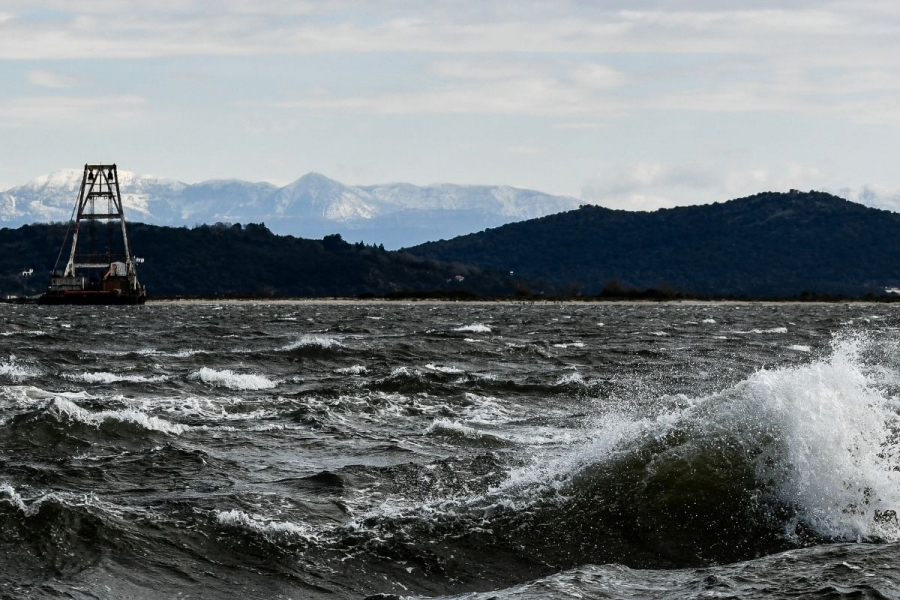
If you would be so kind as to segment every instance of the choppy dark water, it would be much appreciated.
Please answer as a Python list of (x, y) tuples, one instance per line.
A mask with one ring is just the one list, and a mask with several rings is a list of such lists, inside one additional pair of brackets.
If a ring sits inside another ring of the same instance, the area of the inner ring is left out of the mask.
[(143, 307), (91, 308), (0, 306), (0, 598), (360, 598), (377, 594), (471, 598), (595, 598), (900, 597), (897, 511), (900, 507), (898, 424), (900, 369), (896, 307), (873, 305), (745, 305), (255, 304), (154, 304)]

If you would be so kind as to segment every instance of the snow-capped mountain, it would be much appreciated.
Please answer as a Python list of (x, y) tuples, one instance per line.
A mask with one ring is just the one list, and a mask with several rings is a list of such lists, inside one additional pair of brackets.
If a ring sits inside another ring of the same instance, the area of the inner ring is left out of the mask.
[[(36, 178), (26, 184), (0, 193), (0, 222), (7, 226), (15, 226), (26, 223), (70, 220), (82, 181), (83, 169), (63, 169)], [(165, 205), (178, 198), (186, 184), (175, 181), (147, 175), (140, 175), (125, 171), (119, 171), (119, 181), (127, 218), (137, 221), (157, 222), (168, 217)]]
[[(163, 225), (191, 225), (217, 222), (264, 223), (278, 233), (315, 238), (338, 232), (347, 240), (382, 244), (391, 249), (473, 232), (507, 223), (575, 209), (581, 202), (574, 198), (503, 186), (471, 186), (444, 184), (425, 186), (399, 183), (364, 186), (349, 186), (315, 173), (310, 173), (283, 187), (263, 182), (256, 183), (237, 180), (214, 180), (193, 184), (120, 170), (118, 177), (128, 220)], [(63, 169), (0, 193), (0, 226), (14, 227), (33, 222), (68, 221), (80, 187), (83, 170)]]

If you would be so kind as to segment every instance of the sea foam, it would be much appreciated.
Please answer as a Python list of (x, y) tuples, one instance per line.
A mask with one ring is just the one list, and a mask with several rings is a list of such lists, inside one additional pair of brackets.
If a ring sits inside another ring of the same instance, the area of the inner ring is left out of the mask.
[(424, 366), (424, 368), (437, 372), (448, 374), (462, 374), (466, 371), (457, 367), (444, 365), (438, 365), (433, 363), (429, 363)]
[(115, 421), (134, 424), (147, 430), (156, 431), (168, 434), (177, 435), (182, 433), (189, 428), (185, 425), (174, 423), (155, 417), (134, 409), (108, 410), (97, 412), (91, 412), (81, 407), (70, 400), (57, 396), (48, 406), (48, 412), (61, 420), (71, 420), (94, 426), (98, 426), (108, 421)]
[(26, 379), (39, 376), (40, 372), (37, 368), (23, 364), (17, 360), (15, 356), (10, 356), (8, 360), (0, 362), (0, 377), (6, 377), (15, 382), (20, 382)]
[(277, 383), (259, 374), (244, 374), (236, 373), (230, 369), (222, 370), (216, 370), (204, 367), (197, 371), (192, 373), (188, 378), (194, 380), (199, 380), (214, 387), (223, 387), (238, 390), (260, 390), (275, 388)]
[(282, 347), (282, 351), (289, 351), (301, 348), (313, 348), (330, 349), (343, 347), (343, 345), (336, 337), (317, 335), (304, 335), (300, 338)]
[(458, 332), (483, 333), (491, 333), (491, 329), (488, 325), (477, 323), (469, 325), (461, 326), (452, 330)]
[(85, 372), (78, 374), (65, 374), (64, 378), (74, 381), (81, 381), (87, 383), (107, 384), (119, 382), (140, 383), (151, 383), (168, 381), (168, 377), (164, 375), (151, 376), (135, 375), (130, 375), (117, 373), (101, 372)]
[(286, 535), (312, 541), (317, 537), (312, 528), (306, 525), (283, 521), (267, 520), (258, 516), (252, 516), (243, 511), (234, 509), (227, 511), (216, 511), (215, 516), (218, 524), (234, 527), (240, 527), (261, 533), (266, 536), (277, 535)]

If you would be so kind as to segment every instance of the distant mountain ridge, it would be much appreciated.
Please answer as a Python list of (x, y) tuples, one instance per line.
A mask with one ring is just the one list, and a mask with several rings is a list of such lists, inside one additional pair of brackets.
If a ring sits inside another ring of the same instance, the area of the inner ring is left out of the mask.
[[(273, 232), (311, 238), (337, 233), (351, 241), (361, 240), (394, 248), (467, 233), (516, 221), (548, 215), (577, 207), (581, 202), (574, 198), (505, 186), (483, 186), (442, 184), (423, 186), (401, 183), (360, 186), (346, 185), (317, 173), (310, 173), (283, 187), (264, 182), (250, 182), (239, 180), (213, 180), (192, 184), (119, 170), (120, 184), (128, 220), (160, 225), (189, 225), (220, 222), (265, 223)], [(31, 223), (69, 220), (84, 171), (80, 169), (63, 169), (0, 193), (0, 225), (10, 227)]]
[(765, 193), (721, 203), (664, 209), (650, 213), (620, 211), (588, 205), (576, 210), (503, 226), (449, 240), (423, 244), (406, 250), (420, 257), (446, 262), (456, 262), (504, 272), (513, 271), (519, 276), (595, 295), (606, 287), (639, 289), (669, 287), (684, 292), (716, 295), (791, 296), (803, 293), (862, 295), (900, 286), (900, 214), (864, 206), (826, 193), (793, 191), (789, 193)]

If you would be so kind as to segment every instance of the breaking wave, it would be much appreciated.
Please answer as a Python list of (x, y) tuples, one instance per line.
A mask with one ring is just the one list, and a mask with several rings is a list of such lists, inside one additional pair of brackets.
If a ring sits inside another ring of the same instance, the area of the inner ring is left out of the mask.
[(426, 435), (477, 441), (484, 445), (504, 445), (508, 443), (504, 438), (482, 430), (445, 418), (434, 419), (432, 424), (425, 431)]
[(677, 409), (652, 419), (632, 419), (618, 414), (600, 418), (591, 442), (569, 455), (515, 471), (501, 489), (547, 501), (548, 494), (568, 508), (560, 513), (584, 521), (613, 523), (615, 513), (629, 514), (632, 530), (643, 532), (642, 543), (655, 542), (659, 553), (673, 559), (671, 549), (715, 561), (744, 557), (817, 538), (844, 540), (900, 540), (896, 511), (900, 510), (900, 443), (896, 400), (881, 387), (880, 369), (868, 370), (862, 357), (867, 340), (857, 337), (836, 340), (830, 357), (801, 366), (759, 371), (744, 381), (720, 393), (697, 399), (681, 398)]
[(751, 330), (746, 331), (738, 330), (732, 331), (729, 333), (738, 334), (784, 334), (788, 333), (787, 327), (773, 327), (775, 328), (761, 329), (756, 328)]
[[(866, 338), (836, 339), (830, 356), (804, 365), (761, 370), (736, 385), (706, 397), (670, 397), (671, 410), (652, 418), (607, 412), (590, 424), (589, 440), (553, 457), (539, 452), (531, 463), (510, 471), (506, 479), (485, 493), (465, 498), (450, 498), (408, 511), (392, 509), (381, 518), (367, 521), (374, 529), (403, 527), (411, 537), (446, 530), (460, 543), (488, 527), (499, 546), (518, 549), (532, 559), (570, 567), (588, 563), (618, 562), (637, 567), (678, 567), (735, 561), (824, 541), (900, 541), (897, 513), (900, 507), (900, 425), (897, 402), (883, 387), (883, 368), (868, 368), (864, 358), (867, 348)], [(483, 442), (485, 432), (446, 418), (435, 419), (426, 434)]]
[(204, 367), (197, 371), (192, 373), (188, 378), (194, 380), (199, 380), (208, 385), (215, 387), (223, 387), (238, 390), (258, 390), (271, 389), (277, 386), (275, 382), (259, 374), (244, 374), (236, 373), (230, 369), (218, 370)]
[(135, 539), (137, 535), (135, 519), (140, 511), (132, 511), (126, 518), (124, 509), (104, 501), (90, 493), (50, 492), (26, 499), (10, 484), (0, 484), (0, 534), (5, 542), (15, 545), (18, 555), (26, 559), (17, 567), (36, 574), (49, 570), (64, 578), (79, 573), (96, 564), (114, 548), (116, 553), (128, 552), (128, 544), (122, 544), (123, 539)]
[(70, 400), (60, 397), (56, 397), (47, 408), (47, 413), (53, 415), (60, 421), (71, 420), (90, 425), (99, 426), (105, 422), (112, 421), (133, 424), (147, 430), (177, 435), (182, 433), (189, 428), (184, 425), (170, 422), (134, 409), (108, 410), (97, 412), (91, 412), (81, 407)]
[(481, 333), (490, 333), (492, 332), (491, 328), (487, 325), (479, 323), (469, 325), (461, 326), (452, 330), (458, 332)]
[(424, 368), (437, 372), (448, 374), (462, 374), (466, 372), (464, 370), (457, 367), (445, 365), (438, 365), (431, 363), (426, 364)]
[(316, 335), (305, 335), (300, 338), (282, 347), (281, 350), (286, 351), (292, 351), (305, 348), (325, 350), (338, 348), (342, 348), (343, 344), (335, 337)]
[(256, 516), (252, 516), (241, 510), (234, 509), (226, 511), (216, 511), (216, 521), (221, 525), (242, 528), (261, 533), (265, 536), (289, 536), (301, 538), (305, 540), (313, 540), (318, 537), (310, 526), (290, 522), (269, 520)]
[(368, 371), (367, 367), (363, 365), (351, 365), (353, 366), (338, 368), (333, 371), (337, 374), (362, 375), (367, 373)]
[(0, 361), (0, 377), (6, 377), (15, 382), (20, 382), (31, 378), (40, 376), (40, 372), (37, 368), (23, 364), (17, 360), (15, 356), (10, 356), (8, 360), (4, 361)]
[(102, 372), (84, 372), (80, 374), (65, 374), (64, 378), (74, 381), (79, 381), (87, 383), (107, 384), (120, 382), (137, 383), (152, 383), (168, 381), (168, 377), (164, 375), (151, 376), (135, 375), (129, 375), (116, 373)]

